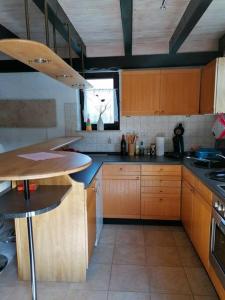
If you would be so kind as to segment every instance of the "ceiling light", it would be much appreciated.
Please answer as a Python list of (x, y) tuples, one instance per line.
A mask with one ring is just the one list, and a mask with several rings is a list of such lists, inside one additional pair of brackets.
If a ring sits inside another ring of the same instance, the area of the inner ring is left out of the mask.
[(71, 75), (64, 74), (60, 75), (56, 75), (56, 78), (70, 78), (74, 77)]
[(40, 58), (42, 57), (38, 58), (33, 59), (35, 60), (30, 60), (27, 62), (31, 63), (42, 64), (49, 63), (51, 60), (44, 58)]

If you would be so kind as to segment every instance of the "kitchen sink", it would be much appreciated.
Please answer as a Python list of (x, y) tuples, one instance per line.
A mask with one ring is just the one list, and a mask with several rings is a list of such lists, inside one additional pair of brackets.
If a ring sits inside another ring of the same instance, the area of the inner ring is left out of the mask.
[(209, 179), (217, 180), (218, 181), (225, 182), (225, 170), (223, 171), (217, 171), (211, 172), (207, 174), (206, 174)]

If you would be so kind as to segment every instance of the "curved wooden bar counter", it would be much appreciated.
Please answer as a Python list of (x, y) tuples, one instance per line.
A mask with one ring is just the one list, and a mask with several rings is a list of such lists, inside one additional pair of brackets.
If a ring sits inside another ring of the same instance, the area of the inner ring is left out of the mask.
[[(39, 186), (37, 191), (29, 193), (34, 199), (37, 192), (41, 198), (41, 192), (45, 195), (47, 186), (52, 189), (54, 195), (54, 186), (68, 186), (69, 188), (63, 197), (63, 200), (59, 206), (52, 210), (43, 214), (38, 215), (33, 218), (33, 235), (35, 251), (36, 269), (37, 280), (44, 281), (54, 281), (77, 282), (86, 280), (86, 270), (88, 266), (87, 231), (87, 214), (86, 191), (82, 183), (78, 183), (70, 178), (69, 174), (83, 170), (91, 164), (91, 158), (82, 154), (63, 151), (53, 151), (76, 140), (76, 138), (59, 138), (48, 142), (20, 149), (6, 153), (0, 155), (0, 180), (11, 180), (14, 189), (20, 180), (30, 180)], [(18, 270), (19, 279), (24, 280), (30, 280), (29, 246), (28, 245), (27, 221), (21, 213), (19, 218), (15, 218), (16, 239)], [(44, 152), (63, 155), (57, 158), (39, 161), (35, 161), (17, 156), (20, 155), (37, 152)], [(12, 191), (9, 193), (20, 193)]]

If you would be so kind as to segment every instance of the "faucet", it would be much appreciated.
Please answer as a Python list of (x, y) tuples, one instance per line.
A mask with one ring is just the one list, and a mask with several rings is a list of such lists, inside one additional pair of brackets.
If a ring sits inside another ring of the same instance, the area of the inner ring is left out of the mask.
[(216, 156), (220, 157), (224, 159), (225, 159), (225, 156), (221, 154), (216, 154)]

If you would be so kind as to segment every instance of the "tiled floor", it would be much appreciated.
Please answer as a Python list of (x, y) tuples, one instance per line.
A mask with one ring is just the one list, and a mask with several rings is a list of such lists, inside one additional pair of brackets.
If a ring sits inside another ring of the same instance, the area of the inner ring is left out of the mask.
[[(38, 288), (39, 300), (82, 300), (214, 300), (218, 299), (214, 289), (193, 248), (186, 235), (181, 227), (151, 226), (115, 225), (105, 225), (101, 237), (99, 245), (95, 250), (88, 272), (88, 277), (86, 283), (39, 283)], [(0, 275), (0, 300), (26, 300), (31, 299), (29, 283), (18, 282), (16, 278), (16, 272), (15, 261)]]

